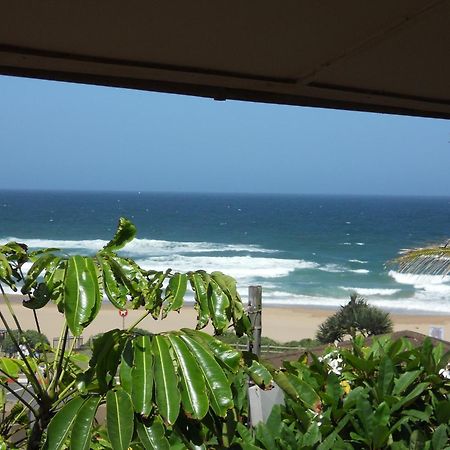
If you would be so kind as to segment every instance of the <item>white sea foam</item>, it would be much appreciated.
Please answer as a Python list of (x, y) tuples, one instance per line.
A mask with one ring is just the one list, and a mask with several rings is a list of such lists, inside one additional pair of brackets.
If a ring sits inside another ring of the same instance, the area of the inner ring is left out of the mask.
[(377, 296), (375, 295), (384, 296), (391, 296), (399, 292), (401, 292), (401, 289), (374, 288), (367, 288), (353, 287), (339, 286), (340, 289), (351, 292), (356, 292), (361, 295), (366, 296)]
[[(136, 239), (127, 244), (123, 250), (132, 256), (149, 255), (168, 255), (178, 253), (201, 253), (224, 252), (274, 253), (278, 250), (265, 249), (255, 245), (226, 244), (206, 242), (186, 242), (146, 239)], [(11, 237), (1, 240), (5, 242), (13, 241), (20, 242), (25, 242), (31, 249), (51, 247), (65, 249), (83, 250), (89, 252), (94, 252), (99, 250), (108, 243), (108, 241), (99, 239), (89, 240), (60, 240), (38, 239), (26, 239)]]
[(191, 270), (197, 270), (202, 269), (208, 272), (215, 271), (221, 271), (234, 277), (240, 282), (247, 280), (263, 278), (277, 278), (286, 276), (295, 270), (304, 269), (310, 269), (318, 266), (316, 263), (302, 260), (281, 259), (273, 258), (262, 258), (247, 256), (218, 257), (174, 255), (164, 257), (159, 257), (140, 259), (136, 260), (140, 265), (146, 269), (162, 270), (169, 267), (176, 271), (185, 272)]
[(349, 272), (361, 274), (366, 274), (370, 273), (370, 271), (366, 269), (353, 269), (355, 270), (351, 269), (353, 270), (348, 270)]
[(337, 264), (332, 263), (319, 267), (318, 270), (319, 270), (332, 273), (340, 273), (345, 272), (348, 270), (346, 268)]
[(350, 246), (353, 244), (350, 242), (343, 242), (338, 244), (339, 245), (345, 245)]
[(402, 284), (413, 285), (416, 289), (420, 289), (428, 291), (447, 293), (450, 293), (450, 276), (433, 275), (423, 274), (409, 274), (396, 272), (391, 270), (388, 274), (398, 283)]
[(346, 267), (337, 264), (331, 263), (317, 268), (319, 270), (332, 273), (341, 273), (348, 272), (360, 274), (368, 274), (370, 271), (366, 269), (350, 269)]
[(347, 260), (352, 263), (366, 264), (369, 262), (367, 261), (355, 259), (349, 259), (351, 260)]
[[(417, 294), (412, 297), (397, 299), (369, 298), (367, 303), (388, 310), (396, 312), (407, 312), (423, 314), (450, 314), (450, 303), (448, 299), (431, 297), (424, 295)], [(267, 305), (298, 306), (304, 306), (324, 308), (329, 308), (333, 309), (348, 303), (348, 299), (324, 296), (316, 296), (298, 295), (281, 291), (265, 292), (263, 287), (263, 303)]]

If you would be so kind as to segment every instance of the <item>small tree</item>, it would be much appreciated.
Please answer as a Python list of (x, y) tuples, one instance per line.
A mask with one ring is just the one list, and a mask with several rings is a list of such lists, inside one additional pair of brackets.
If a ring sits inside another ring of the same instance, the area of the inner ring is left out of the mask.
[(39, 353), (43, 351), (43, 345), (49, 345), (49, 341), (45, 335), (34, 330), (26, 330), (22, 333), (18, 330), (11, 330), (11, 333), (6, 334), (1, 346), (2, 351), (6, 354), (11, 355), (19, 351), (18, 345), (26, 346), (28, 344), (29, 348), (34, 352), (38, 352)]
[[(271, 375), (251, 354), (237, 351), (214, 337), (200, 331), (210, 323), (217, 336), (231, 329), (239, 336), (251, 334), (251, 323), (232, 278), (220, 272), (207, 273), (203, 270), (184, 272), (145, 270), (133, 260), (117, 253), (136, 235), (135, 225), (121, 217), (115, 236), (94, 255), (70, 255), (53, 248), (29, 252), (27, 245), (11, 242), (0, 246), (0, 295), (11, 316), (9, 320), (0, 309), (0, 321), (17, 349), (18, 358), (0, 358), (0, 415), (2, 407), (1, 394), (3, 389), (18, 402), (0, 421), (0, 450), (14, 444), (16, 448), (60, 450), (69, 446), (73, 449), (108, 448), (119, 450), (149, 448), (226, 448), (242, 443), (242, 438), (233, 433), (237, 426), (244, 427), (248, 417), (244, 386), (248, 384), (247, 376), (262, 387), (271, 385)], [(37, 314), (50, 302), (55, 303), (62, 316), (60, 340), (56, 348), (45, 346), (43, 353), (33, 351), (3, 285), (17, 292), (16, 282), (21, 282), (23, 292), (27, 297), (22, 306), (33, 311), (37, 331), (41, 330)], [(94, 321), (104, 302), (104, 297), (119, 309), (141, 309), (142, 316), (126, 330), (112, 329), (94, 339), (90, 358), (74, 351), (75, 338), (69, 346), (69, 331), (76, 338)], [(173, 311), (178, 311), (183, 307), (186, 294), (189, 289), (193, 292), (197, 317), (195, 329), (184, 329), (152, 334), (136, 328), (146, 318), (162, 320)], [(97, 428), (96, 411), (106, 405), (106, 434)], [(24, 263), (33, 263), (25, 276), (22, 271)], [(9, 324), (12, 318), (18, 331), (16, 336)], [(9, 385), (12, 378), (19, 389)]]
[(378, 308), (367, 304), (366, 300), (355, 293), (351, 295), (350, 302), (346, 305), (341, 307), (339, 311), (327, 319), (324, 323), (320, 325), (316, 337), (322, 343), (331, 343), (337, 341), (341, 341), (347, 336), (355, 337), (359, 333), (366, 337), (373, 335), (377, 335), (392, 332), (393, 328), (389, 313), (385, 312)]

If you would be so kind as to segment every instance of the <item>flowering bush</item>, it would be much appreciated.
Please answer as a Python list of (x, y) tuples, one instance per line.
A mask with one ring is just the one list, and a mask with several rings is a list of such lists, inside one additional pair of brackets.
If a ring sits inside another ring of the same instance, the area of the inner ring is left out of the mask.
[(394, 341), (381, 336), (369, 347), (364, 346), (363, 339), (355, 338), (352, 350), (331, 348), (322, 358), (306, 352), (298, 361), (284, 363), (284, 370), (273, 371), (274, 379), (286, 393), (286, 405), (274, 408), (266, 425), (258, 425), (255, 435), (255, 444), (261, 448), (280, 449), (396, 449), (443, 449), (449, 446), (450, 405), (449, 396), (450, 388), (449, 353), (445, 354), (442, 346), (433, 347), (430, 340), (426, 339), (422, 346), (415, 348), (405, 339)]

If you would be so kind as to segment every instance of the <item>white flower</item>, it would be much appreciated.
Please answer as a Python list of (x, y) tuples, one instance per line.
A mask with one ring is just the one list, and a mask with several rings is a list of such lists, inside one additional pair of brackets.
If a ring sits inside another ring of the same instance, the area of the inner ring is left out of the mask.
[(443, 377), (443, 378), (450, 379), (450, 363), (444, 368), (446, 369), (440, 369), (439, 371), (439, 375)]
[(325, 361), (329, 367), (328, 373), (334, 373), (337, 375), (341, 375), (342, 373), (343, 368), (342, 366), (343, 360), (339, 353), (337, 351), (333, 351), (324, 356), (321, 361)]

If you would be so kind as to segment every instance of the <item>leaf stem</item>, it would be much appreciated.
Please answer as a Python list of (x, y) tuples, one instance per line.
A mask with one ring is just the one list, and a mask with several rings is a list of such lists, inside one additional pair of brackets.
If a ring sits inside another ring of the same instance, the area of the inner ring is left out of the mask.
[(70, 390), (68, 389), (72, 388), (76, 381), (77, 380), (74, 380), (63, 390), (61, 394), (55, 402), (53, 403), (52, 408), (55, 409), (58, 405), (69, 397), (75, 392), (76, 392), (76, 389)]
[(59, 379), (59, 382), (61, 382), (65, 372), (66, 372), (69, 361), (70, 356), (72, 355), (73, 349), (76, 343), (77, 337), (73, 336), (73, 338), (68, 351), (66, 355), (66, 361), (64, 367), (61, 372)]
[[(38, 330), (38, 333), (42, 334), (36, 310), (34, 308), (33, 310), (33, 314), (37, 332)], [(45, 350), (43, 353), (46, 366), (48, 367), (49, 364), (47, 352)], [(21, 267), (19, 267), (18, 270), (23, 281), (25, 277), (23, 273)], [(29, 292), (27, 292), (28, 299), (31, 301), (31, 296)]]
[[(10, 313), (16, 325), (20, 335), (24, 338), (24, 343), (30, 355), (34, 353), (24, 333), (19, 321), (18, 320), (10, 301), (1, 284), (0, 285), (0, 291)], [(17, 345), (18, 350), (22, 357), (22, 354), (19, 346)], [(11, 336), (12, 340), (16, 345), (16, 342), (14, 342), (13, 336)]]
[(145, 313), (135, 322), (127, 329), (128, 332), (132, 331), (138, 324), (148, 316), (151, 312), (149, 309), (146, 313)]
[[(13, 333), (5, 317), (0, 310), (0, 319), (5, 327), (9, 336), (16, 347), (20, 356), (27, 368), (29, 372), (30, 376), (29, 380), (33, 387), (37, 392), (42, 392), (42, 391), (36, 376), (29, 363), (25, 355)], [(0, 290), (5, 301), (8, 306), (12, 309), (11, 305), (9, 304), (9, 300), (3, 289), (2, 285), (0, 283)], [(12, 313), (19, 331), (23, 333), (21, 330), (20, 325), (13, 311)]]
[(4, 388), (20, 401), (24, 406), (32, 412), (35, 417), (37, 416), (37, 411), (26, 401), (11, 388), (5, 383), (1, 382), (0, 381), (0, 385)]
[(6, 372), (4, 370), (0, 369), (0, 373), (1, 373), (8, 378), (12, 380), (25, 391), (37, 401), (39, 399), (38, 398), (34, 392), (28, 389), (26, 385), (22, 383), (17, 379), (12, 376)]
[(51, 393), (55, 388), (58, 381), (62, 366), (65, 348), (67, 340), (68, 330), (68, 326), (65, 320), (61, 333), (59, 340), (55, 357), (53, 364), (53, 373), (54, 371), (53, 377), (49, 385), (47, 392), (51, 395)]

